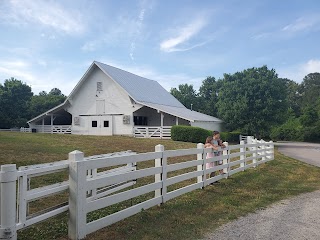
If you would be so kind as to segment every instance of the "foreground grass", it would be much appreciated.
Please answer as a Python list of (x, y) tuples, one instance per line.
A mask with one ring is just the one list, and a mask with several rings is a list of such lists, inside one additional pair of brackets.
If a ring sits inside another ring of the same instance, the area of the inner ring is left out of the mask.
[[(261, 165), (257, 168), (236, 174), (216, 185), (207, 187), (202, 190), (197, 190), (171, 200), (160, 207), (154, 207), (89, 235), (86, 239), (199, 239), (206, 233), (229, 221), (267, 206), (277, 201), (306, 192), (313, 191), (320, 188), (320, 169), (283, 156), (276, 151), (275, 160)], [(84, 152), (86, 156), (130, 149), (139, 152), (154, 151), (154, 146), (160, 143), (165, 145), (165, 149), (174, 149), (195, 147), (195, 144), (162, 140), (138, 139), (123, 137), (104, 137), (61, 135), (40, 134), (0, 133), (0, 164), (15, 163), (19, 166), (24, 165), (62, 160), (67, 158), (67, 153), (76, 149)], [(57, 217), (18, 232), (19, 239), (67, 239), (67, 217), (65, 213)]]

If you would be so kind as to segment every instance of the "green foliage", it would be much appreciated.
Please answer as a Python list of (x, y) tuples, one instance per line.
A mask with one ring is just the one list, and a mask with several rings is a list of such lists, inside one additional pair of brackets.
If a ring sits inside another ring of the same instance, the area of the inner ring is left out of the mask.
[(218, 112), (216, 102), (217, 104), (218, 98), (218, 93), (221, 86), (222, 81), (216, 81), (214, 77), (209, 76), (203, 81), (201, 86), (199, 90), (199, 100), (201, 104), (200, 108), (199, 106), (199, 111), (206, 114), (213, 116), (217, 116)]
[(320, 73), (315, 72), (317, 73), (311, 73), (304, 77), (303, 81), (299, 87), (299, 92), (301, 96), (301, 104), (302, 108), (313, 106), (315, 106), (315, 105), (320, 97)]
[(220, 90), (217, 106), (219, 115), (225, 122), (228, 129), (231, 130), (239, 129), (251, 135), (262, 136), (267, 136), (272, 126), (276, 125), (282, 122), (285, 116), (284, 114), (287, 110), (285, 82), (281, 79), (278, 78), (276, 73), (273, 69), (269, 70), (266, 66), (259, 68), (252, 68), (231, 75), (227, 74), (224, 75), (223, 84)]
[(239, 141), (239, 135), (241, 135), (241, 132), (237, 132), (236, 131), (232, 132), (221, 132), (220, 135), (221, 140), (224, 141), (231, 143), (238, 143)]
[(21, 81), (14, 78), (10, 78), (5, 80), (4, 85), (0, 84), (0, 128), (5, 128), (22, 127), (27, 125), (27, 121), (36, 116), (60, 104), (65, 101), (66, 97), (61, 92), (58, 88), (53, 88), (48, 95), (45, 91), (41, 91), (38, 95), (33, 95), (31, 91), (31, 87), (27, 85)]
[(318, 124), (314, 126), (306, 127), (304, 128), (303, 137), (303, 141), (312, 142), (320, 142), (320, 122), (318, 122)]
[(192, 103), (192, 109), (196, 111), (198, 111), (200, 106), (201, 105), (197, 96), (197, 94), (193, 87), (193, 85), (183, 84), (182, 84), (178, 86), (178, 89), (174, 88), (171, 88), (170, 93), (176, 98), (186, 107), (190, 109)]
[(277, 127), (274, 127), (271, 132), (270, 136), (272, 140), (276, 141), (280, 140), (293, 141), (299, 141), (303, 140), (303, 127), (300, 122), (298, 118), (293, 118), (295, 117), (288, 119), (285, 123)]
[(4, 85), (0, 84), (0, 128), (8, 128), (25, 126), (26, 122), (29, 117), (28, 109), (28, 105), (33, 94), (31, 91), (31, 87), (27, 85), (21, 81), (14, 78), (10, 78), (5, 80)]
[(205, 141), (208, 136), (212, 136), (212, 131), (206, 130), (198, 127), (184, 126), (180, 125), (176, 125), (171, 128), (171, 139), (175, 141), (191, 142), (196, 143), (204, 143)]
[(55, 88), (53, 88), (48, 94), (44, 91), (40, 92), (39, 95), (36, 95), (32, 97), (29, 107), (30, 117), (31, 118), (35, 117), (42, 113), (43, 113), (52, 108), (64, 102), (66, 98), (67, 97), (63, 95), (59, 89)]

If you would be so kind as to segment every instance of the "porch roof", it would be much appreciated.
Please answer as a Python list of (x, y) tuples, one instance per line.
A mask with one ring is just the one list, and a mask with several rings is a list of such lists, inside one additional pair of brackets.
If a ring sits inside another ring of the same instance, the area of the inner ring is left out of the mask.
[(198, 122), (196, 121), (205, 122), (222, 122), (222, 120), (215, 117), (214, 117), (191, 110), (184, 107), (177, 107), (169, 106), (158, 104), (143, 102), (140, 103), (146, 106), (160, 111), (177, 117), (193, 122)]
[(50, 109), (47, 111), (43, 113), (28, 121), (26, 122), (28, 123), (38, 120), (39, 120), (51, 113), (58, 111), (64, 108), (64, 107), (67, 103), (67, 101), (66, 101), (61, 104), (55, 107)]

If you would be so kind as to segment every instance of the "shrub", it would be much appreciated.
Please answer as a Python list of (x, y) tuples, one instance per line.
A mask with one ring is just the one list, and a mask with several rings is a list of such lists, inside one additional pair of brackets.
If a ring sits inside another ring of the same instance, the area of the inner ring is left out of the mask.
[(206, 139), (206, 137), (211, 136), (212, 136), (212, 131), (211, 131), (197, 127), (186, 126), (176, 125), (177, 126), (172, 126), (171, 131), (171, 139), (175, 141), (180, 141), (198, 143), (204, 143)]
[(304, 140), (302, 139), (303, 133), (303, 128), (298, 118), (292, 118), (285, 122), (284, 124), (277, 127), (273, 128), (270, 135), (271, 139), (276, 141), (280, 140), (293, 141), (293, 140), (297, 141)]
[[(171, 128), (171, 139), (176, 141), (180, 141), (198, 143), (204, 143), (206, 139), (206, 137), (211, 136), (213, 131), (208, 130), (197, 127), (186, 126), (176, 125)], [(220, 137), (223, 141), (232, 142), (238, 142), (239, 140), (239, 135), (242, 133), (238, 132), (222, 132), (220, 133)]]
[(319, 125), (309, 127), (305, 127), (303, 131), (303, 141), (314, 142), (320, 142), (320, 124), (317, 124)]

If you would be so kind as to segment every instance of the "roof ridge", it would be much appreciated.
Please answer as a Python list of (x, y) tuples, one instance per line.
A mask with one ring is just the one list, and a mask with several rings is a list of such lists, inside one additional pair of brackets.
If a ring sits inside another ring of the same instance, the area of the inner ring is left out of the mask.
[(96, 63), (105, 65), (109, 67), (111, 67), (124, 72), (131, 74), (144, 79), (158, 83), (160, 85), (158, 81), (154, 80), (141, 76), (140, 76), (136, 74), (122, 69), (118, 67), (117, 67), (107, 64), (97, 61), (93, 61)]

